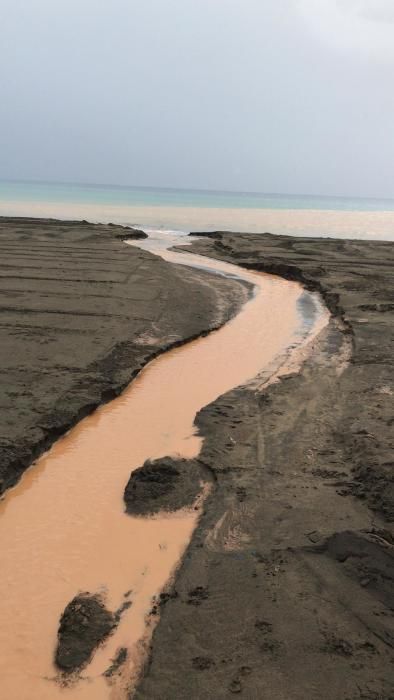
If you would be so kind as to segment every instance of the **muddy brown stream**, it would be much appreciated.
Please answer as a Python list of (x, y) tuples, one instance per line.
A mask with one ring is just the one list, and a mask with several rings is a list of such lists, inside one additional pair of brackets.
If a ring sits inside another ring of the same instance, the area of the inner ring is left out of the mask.
[[(136, 671), (151, 631), (147, 618), (154, 596), (160, 592), (175, 570), (197, 523), (201, 508), (148, 518), (130, 517), (124, 513), (123, 492), (132, 470), (142, 465), (146, 459), (173, 456), (192, 457), (200, 453), (201, 441), (193, 426), (196, 413), (223, 393), (252, 379), (267, 368), (273, 373), (283, 370), (288, 358), (311, 339), (327, 321), (327, 314), (321, 307), (307, 332), (298, 306), (304, 291), (299, 284), (186, 253), (169, 252), (166, 247), (171, 241), (162, 236), (139, 244), (154, 250), (172, 262), (204, 267), (217, 273), (234, 275), (254, 285), (255, 294), (238, 315), (218, 331), (166, 353), (149, 363), (121, 396), (84, 419), (37, 461), (0, 503), (0, 546), (1, 556), (0, 597), (0, 697), (9, 700), (118, 700), (127, 698), (127, 687)], [(114, 611), (121, 605), (130, 589), (131, 607), (125, 612), (115, 633), (98, 649), (91, 662), (72, 685), (61, 687), (53, 661), (59, 618), (65, 606), (79, 592), (102, 592), (108, 608)], [(111, 685), (102, 675), (121, 646), (129, 649), (129, 657), (121, 675)]]

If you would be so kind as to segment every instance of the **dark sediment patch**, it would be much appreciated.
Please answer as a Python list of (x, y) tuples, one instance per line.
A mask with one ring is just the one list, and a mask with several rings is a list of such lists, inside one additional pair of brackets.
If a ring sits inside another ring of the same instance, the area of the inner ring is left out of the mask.
[(201, 483), (204, 476), (201, 467), (196, 460), (177, 460), (167, 457), (153, 461), (148, 461), (141, 467), (132, 472), (124, 493), (124, 499), (126, 506), (126, 512), (131, 515), (146, 515), (156, 513), (160, 511), (174, 511), (186, 506), (192, 505), (201, 489)]
[[(382, 602), (389, 609), (394, 610), (394, 547), (391, 534), (384, 530), (361, 531), (346, 531), (334, 533), (321, 544), (317, 546), (315, 551), (326, 555), (340, 564), (343, 571), (363, 588), (368, 588), (368, 592)], [(394, 643), (394, 629), (393, 631), (393, 645)]]
[[(115, 235), (115, 238), (122, 241), (122, 242), (126, 242), (136, 240), (142, 240), (148, 238), (148, 235), (144, 231), (137, 229), (128, 230), (127, 231), (128, 227), (124, 227), (126, 230), (122, 232)], [(113, 224), (109, 224), (110, 227), (114, 227), (118, 228), (118, 226)]]
[(63, 672), (68, 674), (76, 672), (85, 666), (90, 660), (95, 650), (114, 629), (116, 622), (113, 614), (106, 609), (104, 604), (98, 596), (85, 593), (77, 596), (67, 605), (61, 617), (58, 635), (58, 643), (55, 656), (56, 666)]
[(104, 675), (105, 677), (110, 678), (118, 673), (118, 672), (127, 659), (128, 653), (127, 649), (125, 647), (121, 647), (113, 660), (111, 664), (105, 672)]

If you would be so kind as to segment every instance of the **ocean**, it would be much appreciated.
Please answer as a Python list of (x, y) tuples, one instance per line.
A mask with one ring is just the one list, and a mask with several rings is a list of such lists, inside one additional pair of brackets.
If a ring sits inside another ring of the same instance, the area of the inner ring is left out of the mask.
[(0, 181), (0, 215), (50, 217), (66, 219), (85, 219), (95, 222), (109, 222), (126, 224), (143, 228), (169, 230), (185, 232), (215, 230), (230, 230), (244, 232), (266, 232), (302, 236), (321, 236), (383, 240), (394, 240), (394, 199), (370, 199), (300, 195), (289, 195), (120, 186), (29, 182), (10, 182)]

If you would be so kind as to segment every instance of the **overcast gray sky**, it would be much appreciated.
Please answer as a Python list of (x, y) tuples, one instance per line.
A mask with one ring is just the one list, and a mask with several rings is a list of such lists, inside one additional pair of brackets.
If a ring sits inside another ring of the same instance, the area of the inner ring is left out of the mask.
[(27, 179), (278, 192), (394, 197), (394, 0), (0, 0), (0, 179)]

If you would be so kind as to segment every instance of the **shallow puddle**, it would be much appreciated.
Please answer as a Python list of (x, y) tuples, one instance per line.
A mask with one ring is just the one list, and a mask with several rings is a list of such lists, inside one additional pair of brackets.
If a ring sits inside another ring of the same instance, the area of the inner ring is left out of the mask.
[[(271, 276), (245, 271), (234, 266), (187, 254), (164, 250), (170, 240), (162, 236), (153, 245), (166, 259), (237, 276), (255, 285), (256, 293), (235, 318), (218, 331), (165, 354), (150, 363), (122, 395), (79, 423), (33, 466), (0, 503), (0, 543), (1, 559), (0, 596), (0, 697), (6, 700), (119, 700), (126, 697), (126, 688), (141, 656), (141, 640), (150, 635), (146, 618), (152, 606), (152, 598), (159, 593), (174, 571), (197, 523), (200, 511), (192, 509), (153, 518), (133, 518), (124, 513), (123, 492), (132, 470), (142, 465), (146, 459), (172, 455), (190, 457), (198, 455), (202, 442), (192, 427), (196, 413), (223, 393), (251, 379), (269, 366), (272, 373), (282, 365), (289, 351), (304, 344), (327, 318), (320, 310), (307, 329), (300, 313), (300, 301), (304, 293), (300, 285)], [(130, 590), (129, 599), (133, 604), (124, 614), (116, 631), (97, 652), (79, 680), (67, 688), (58, 686), (53, 661), (59, 618), (66, 604), (79, 592), (103, 592), (108, 608), (114, 611), (119, 608)], [(123, 673), (110, 685), (103, 675), (121, 646), (129, 649), (129, 657)], [(138, 245), (152, 248), (152, 240)]]

